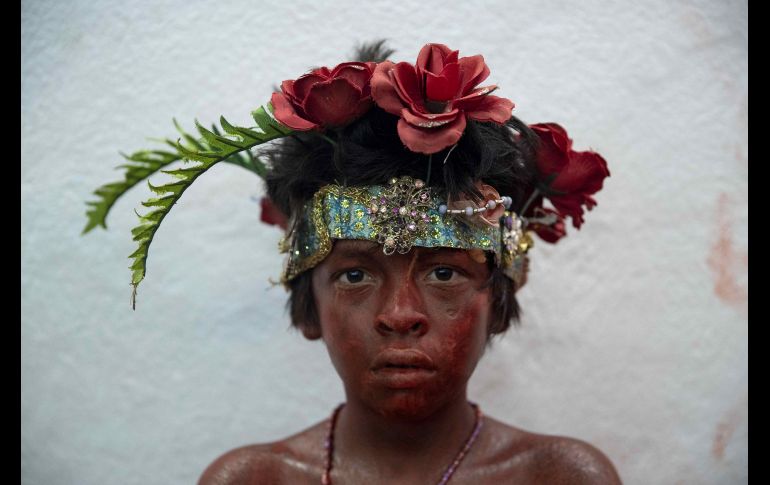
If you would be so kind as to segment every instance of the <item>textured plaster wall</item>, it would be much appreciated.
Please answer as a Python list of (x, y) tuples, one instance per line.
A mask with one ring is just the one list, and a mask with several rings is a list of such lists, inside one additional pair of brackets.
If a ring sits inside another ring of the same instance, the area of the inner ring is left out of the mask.
[(467, 55), (483, 53), (501, 94), (516, 102), (515, 113), (528, 123), (555, 121), (565, 125), (579, 150), (591, 148), (606, 156), (612, 173), (583, 226), (554, 247), (541, 242), (534, 250), (529, 283), (519, 296), (524, 312), (522, 329), (509, 332), (483, 359), (471, 381), (469, 394), (491, 416), (526, 429), (581, 438), (606, 452), (628, 484), (718, 484), (748, 481), (747, 373), (748, 274), (747, 5), (745, 1), (538, 2), (484, 1), (358, 2), (22, 1), (22, 278), (22, 484), (192, 484), (215, 457), (234, 446), (280, 439), (327, 417), (344, 393), (321, 342), (309, 342), (288, 329), (284, 291), (267, 283), (280, 272), (276, 229), (260, 224), (256, 198), (263, 192), (259, 178), (235, 166), (216, 166), (189, 189), (155, 237), (136, 312), (129, 310), (129, 254), (134, 250), (129, 231), (137, 221), (133, 211), (151, 192), (141, 186), (115, 204), (108, 230), (81, 237), (86, 201), (98, 185), (120, 178), (118, 152), (157, 147), (145, 137), (175, 137), (172, 116), (189, 129), (195, 118), (208, 125), (223, 114), (233, 123), (250, 125), (249, 111), (268, 100), (273, 86), (314, 66), (343, 62), (356, 42), (386, 36), (397, 50), (392, 58), (412, 62), (424, 42), (443, 42)]

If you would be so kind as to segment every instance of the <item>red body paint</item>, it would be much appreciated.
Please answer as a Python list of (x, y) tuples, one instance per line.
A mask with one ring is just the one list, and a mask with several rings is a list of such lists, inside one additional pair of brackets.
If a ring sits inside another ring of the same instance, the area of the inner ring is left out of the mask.
[[(454, 400), (464, 400), (467, 382), (484, 352), (490, 308), (490, 292), (480, 288), (489, 276), (487, 265), (473, 260), (466, 251), (444, 248), (414, 248), (407, 254), (384, 255), (380, 246), (368, 241), (337, 241), (331, 254), (314, 270), (313, 285), (322, 332), (331, 360), (344, 383), (348, 401), (357, 401), (381, 415), (417, 419), (431, 415), (437, 409)], [(388, 348), (415, 349), (427, 355), (434, 365), (432, 370), (386, 368), (378, 370), (373, 369), (376, 356)]]

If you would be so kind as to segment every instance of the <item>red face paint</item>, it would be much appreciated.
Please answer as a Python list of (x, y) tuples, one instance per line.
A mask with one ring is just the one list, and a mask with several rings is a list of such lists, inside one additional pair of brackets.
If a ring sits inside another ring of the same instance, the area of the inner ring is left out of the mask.
[[(441, 406), (465, 393), (468, 380), (484, 352), (491, 301), (490, 289), (481, 287), (490, 275), (486, 264), (474, 261), (466, 251), (447, 248), (414, 248), (407, 254), (383, 255), (381, 246), (369, 241), (339, 240), (326, 259), (313, 270), (313, 289), (323, 337), (332, 362), (343, 381), (348, 400), (359, 400), (382, 415), (418, 418), (430, 415)], [(390, 360), (392, 365), (375, 370), (378, 360), (381, 366)], [(407, 365), (420, 366), (424, 369), (408, 369)]]

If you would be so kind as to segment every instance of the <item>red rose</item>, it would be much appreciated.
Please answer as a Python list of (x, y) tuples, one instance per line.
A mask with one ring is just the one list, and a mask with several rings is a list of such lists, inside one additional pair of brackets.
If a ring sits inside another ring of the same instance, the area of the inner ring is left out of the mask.
[(275, 118), (285, 125), (295, 130), (305, 131), (346, 125), (369, 110), (372, 105), (370, 80), (376, 64), (372, 62), (346, 62), (338, 65), (332, 70), (322, 67), (302, 76), (296, 80), (284, 80), (281, 85), (281, 92), (272, 93), (271, 102), (273, 106)]
[(270, 198), (266, 197), (262, 197), (260, 201), (261, 212), (260, 216), (260, 220), (265, 223), (272, 225), (276, 225), (285, 230), (287, 227), (287, 218), (274, 204)]
[(549, 191), (544, 194), (564, 218), (569, 215), (575, 228), (580, 228), (583, 222), (583, 205), (590, 211), (597, 203), (591, 196), (601, 189), (605, 178), (610, 175), (606, 161), (597, 153), (591, 151), (577, 152), (572, 150), (572, 143), (563, 127), (555, 123), (543, 123), (529, 126), (539, 137), (541, 144), (537, 158), (538, 169), (541, 182), (548, 183), (550, 178), (555, 177), (548, 185)]
[[(535, 231), (538, 236), (545, 241), (551, 243), (555, 243), (560, 239), (566, 235), (564, 221), (564, 217), (556, 211), (548, 208), (540, 207), (535, 207), (531, 214), (533, 218), (541, 219), (541, 221), (531, 220), (528, 226), (528, 229)], [(548, 224), (541, 222), (543, 218), (546, 219), (550, 217), (554, 221)]]
[(427, 44), (421, 49), (415, 66), (405, 62), (395, 63), (388, 61), (378, 64), (372, 77), (372, 95), (376, 104), (384, 110), (399, 117), (398, 132), (403, 143), (412, 151), (428, 154), (436, 153), (458, 141), (466, 127), (466, 117), (479, 121), (493, 121), (500, 124), (505, 123), (511, 116), (513, 104), (510, 100), (489, 95), (498, 87), (494, 85), (476, 88), (490, 73), (481, 55), (458, 58), (458, 51), (453, 51), (443, 44)]

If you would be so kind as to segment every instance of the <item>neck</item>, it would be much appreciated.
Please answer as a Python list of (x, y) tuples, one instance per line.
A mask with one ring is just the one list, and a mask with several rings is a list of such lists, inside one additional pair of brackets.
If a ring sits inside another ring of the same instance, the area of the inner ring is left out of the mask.
[(397, 469), (399, 474), (417, 476), (421, 475), (432, 476), (443, 471), (454, 459), (473, 430), (475, 422), (475, 412), (467, 400), (465, 390), (459, 396), (425, 416), (416, 416), (403, 413), (384, 415), (360, 401), (348, 399), (338, 418), (335, 431), (335, 466), (345, 467), (350, 464), (383, 477), (392, 476)]

